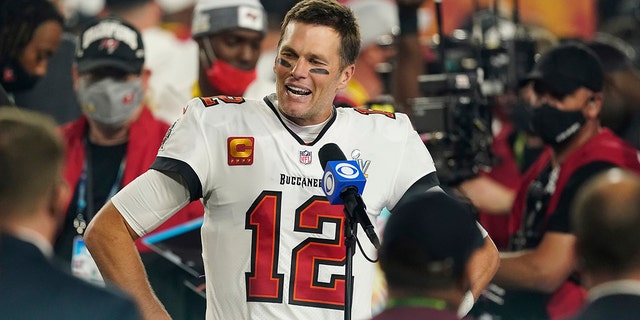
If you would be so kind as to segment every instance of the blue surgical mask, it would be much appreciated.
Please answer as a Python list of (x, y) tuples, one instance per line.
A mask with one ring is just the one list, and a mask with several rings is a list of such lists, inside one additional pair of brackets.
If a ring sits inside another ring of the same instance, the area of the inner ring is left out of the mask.
[(106, 78), (93, 83), (87, 84), (86, 80), (80, 79), (78, 91), (78, 98), (84, 114), (99, 123), (111, 126), (117, 126), (122, 124), (131, 118), (135, 113), (143, 100), (143, 92), (141, 79), (136, 79), (124, 81), (119, 81), (112, 78)]

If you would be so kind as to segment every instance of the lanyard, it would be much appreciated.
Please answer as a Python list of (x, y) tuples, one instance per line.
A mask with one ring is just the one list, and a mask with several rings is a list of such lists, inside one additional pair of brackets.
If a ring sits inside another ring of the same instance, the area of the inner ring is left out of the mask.
[(424, 297), (414, 297), (412, 298), (403, 298), (389, 299), (386, 308), (389, 309), (396, 307), (425, 307), (438, 310), (444, 310), (446, 307), (446, 302), (443, 300)]
[[(92, 217), (95, 212), (93, 206), (93, 179), (91, 167), (91, 158), (90, 145), (89, 147), (86, 138), (83, 140), (86, 154), (81, 175), (78, 184), (77, 211), (77, 215), (73, 222), (73, 225), (78, 235), (82, 235), (87, 226), (88, 222)], [(124, 155), (121, 161), (115, 181), (106, 199), (107, 201), (113, 197), (118, 191), (122, 182), (125, 165), (126, 155)]]

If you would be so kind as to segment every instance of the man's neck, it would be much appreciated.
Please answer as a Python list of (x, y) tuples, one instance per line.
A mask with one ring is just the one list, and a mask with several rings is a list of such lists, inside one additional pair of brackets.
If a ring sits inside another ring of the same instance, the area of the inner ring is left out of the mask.
[(91, 143), (101, 146), (112, 146), (122, 144), (128, 141), (129, 130), (129, 126), (124, 126), (117, 128), (111, 128), (100, 125), (95, 123), (89, 126), (89, 133), (88, 137)]
[(633, 270), (622, 274), (618, 274), (598, 273), (589, 273), (584, 275), (585, 279), (585, 284), (589, 289), (607, 283), (616, 281), (629, 280), (640, 281), (640, 270)]
[(6, 232), (24, 241), (31, 243), (37, 247), (45, 256), (50, 257), (53, 255), (53, 251), (52, 244), (56, 236), (57, 232), (56, 224), (47, 213), (40, 212), (38, 213), (30, 213), (30, 216), (25, 218), (10, 220), (3, 226)]

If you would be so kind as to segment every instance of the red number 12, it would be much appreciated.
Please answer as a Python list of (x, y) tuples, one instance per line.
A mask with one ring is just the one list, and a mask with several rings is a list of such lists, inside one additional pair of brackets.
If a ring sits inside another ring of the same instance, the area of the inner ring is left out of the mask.
[[(320, 265), (330, 265), (339, 266), (345, 263), (345, 249), (343, 232), (344, 216), (342, 206), (331, 206), (325, 197), (313, 196), (302, 205), (296, 209), (294, 231), (299, 232), (322, 234), (323, 223), (334, 223), (336, 232), (334, 239), (325, 239), (309, 237), (294, 248), (291, 253), (292, 260), (290, 270), (289, 303), (299, 305), (337, 309), (344, 309), (345, 279), (344, 275), (332, 275), (329, 283), (322, 283), (318, 279)], [(254, 202), (247, 213), (245, 229), (252, 230), (252, 248), (251, 271), (246, 273), (246, 285), (247, 301), (282, 303), (283, 299), (284, 274), (278, 273), (278, 263), (280, 239), (281, 199), (281, 192), (264, 191)]]

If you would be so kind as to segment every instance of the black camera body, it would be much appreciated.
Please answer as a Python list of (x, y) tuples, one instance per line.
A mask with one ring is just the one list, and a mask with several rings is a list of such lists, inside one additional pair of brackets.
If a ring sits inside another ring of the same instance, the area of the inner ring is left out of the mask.
[(440, 181), (446, 185), (453, 185), (475, 176), (480, 168), (491, 166), (491, 150), (492, 140), (490, 107), (485, 96), (481, 93), (477, 76), (470, 73), (453, 73), (449, 74), (424, 75), (419, 78), (420, 88), (429, 95), (414, 99), (412, 104), (414, 126), (421, 135), (431, 154), (435, 163)]
[(459, 39), (452, 37), (446, 38), (439, 44), (445, 47), (438, 52), (442, 57), (439, 64), (428, 67), (429, 71), (435, 69), (439, 73), (421, 75), (418, 79), (420, 89), (423, 96), (414, 99), (412, 104), (413, 124), (427, 146), (434, 160), (440, 181), (444, 185), (454, 186), (463, 181), (475, 177), (481, 169), (488, 169), (494, 165), (495, 160), (492, 154), (493, 135), (492, 130), (492, 110), (495, 98), (507, 93), (516, 94), (520, 86), (519, 82), (534, 64), (535, 43), (527, 38), (517, 38), (501, 41), (499, 46), (489, 48), (482, 44), (474, 42), (468, 35)]

